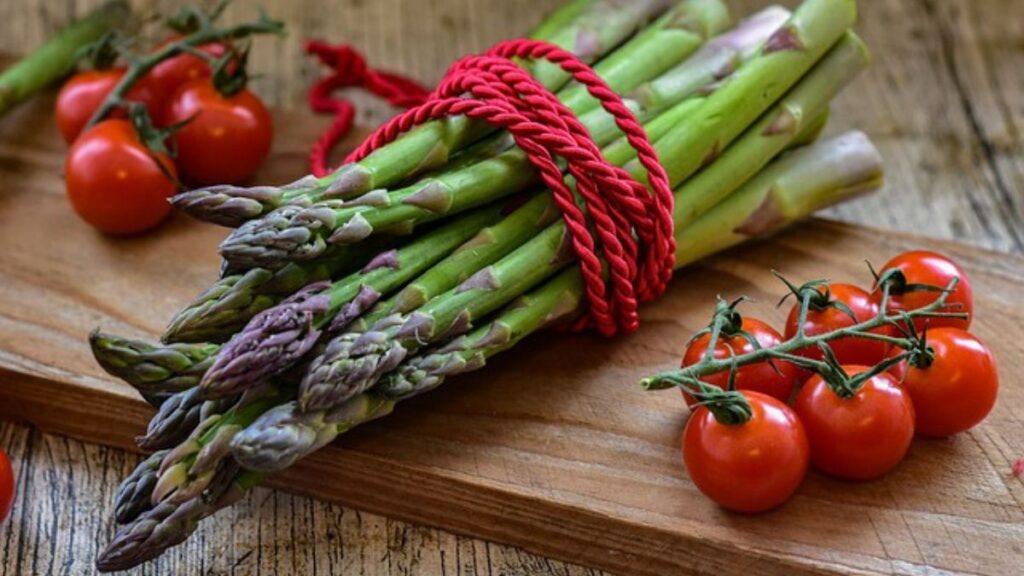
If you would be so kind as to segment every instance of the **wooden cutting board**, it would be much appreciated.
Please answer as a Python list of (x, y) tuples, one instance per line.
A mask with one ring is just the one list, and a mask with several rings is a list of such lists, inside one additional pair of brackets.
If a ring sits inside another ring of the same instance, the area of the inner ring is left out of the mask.
[[(682, 271), (666, 296), (645, 308), (640, 333), (610, 341), (587, 335), (541, 334), (495, 360), (487, 369), (455, 380), (449, 386), (401, 405), (394, 415), (356, 430), (272, 482), (281, 488), (412, 521), (521, 546), (535, 552), (587, 565), (636, 574), (973, 573), (999, 575), (1019, 573), (1024, 562), (1024, 483), (1010, 474), (1013, 461), (1024, 456), (1024, 378), (1017, 367), (1022, 365), (1024, 259), (914, 237), (816, 220), (763, 244), (741, 248)], [(922, 247), (940, 250), (961, 261), (976, 285), (976, 331), (993, 349), (1004, 371), (1000, 401), (990, 418), (974, 431), (943, 441), (916, 441), (906, 462), (884, 480), (862, 484), (841, 482), (812, 473), (796, 497), (780, 510), (756, 517), (725, 513), (698, 493), (681, 465), (678, 440), (687, 412), (674, 392), (644, 393), (635, 385), (638, 377), (676, 365), (685, 340), (707, 321), (716, 295), (755, 297), (746, 310), (779, 323), (782, 314), (772, 306), (782, 287), (768, 272), (773, 267), (798, 280), (826, 277), (841, 281), (869, 281), (863, 258), (880, 263), (900, 250)], [(0, 416), (80, 438), (130, 449), (152, 411), (126, 386), (105, 375), (92, 360), (85, 338), (94, 326), (126, 336), (154, 338), (172, 313), (214, 278), (217, 267), (215, 247), (225, 230), (176, 217), (154, 235), (117, 241), (95, 233), (74, 216), (65, 200), (60, 175), (64, 149), (46, 115), (47, 101), (24, 107), (0, 127)], [(282, 183), (305, 171), (305, 146), (322, 122), (294, 115), (278, 117), (277, 151), (259, 180)]]

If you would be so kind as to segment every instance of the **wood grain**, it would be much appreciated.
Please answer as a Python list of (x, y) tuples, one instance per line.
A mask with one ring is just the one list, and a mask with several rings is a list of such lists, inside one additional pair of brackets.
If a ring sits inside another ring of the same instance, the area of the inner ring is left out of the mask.
[[(889, 184), (884, 192), (830, 211), (829, 216), (948, 238), (1020, 253), (1024, 219), (1020, 195), (1024, 182), (1024, 21), (1014, 0), (861, 0), (861, 33), (875, 52), (875, 66), (837, 100), (831, 131), (855, 127), (866, 130), (886, 155)], [(425, 574), (577, 574), (589, 572), (517, 550), (274, 491), (260, 490), (231, 512), (213, 519), (174, 557), (138, 573)], [(535, 18), (534, 7), (555, 5), (556, 0), (520, 0), (504, 3), (463, 0), (375, 0), (298, 1), (268, 0), (259, 3), (288, 20), (293, 34), (282, 43), (258, 42), (255, 66), (264, 75), (257, 88), (279, 106), (302, 107), (302, 90), (318, 71), (300, 55), (299, 42), (308, 35), (349, 41), (366, 51), (371, 61), (429, 81), (436, 79), (453, 57), (523, 31)], [(88, 573), (96, 542), (107, 539), (109, 504), (116, 482), (136, 461), (122, 453), (4, 423), (0, 439), (17, 460), (22, 495), (13, 518), (0, 528), (0, 574)], [(6, 185), (0, 195), (0, 212), (27, 194), (13, 195), (8, 175), (25, 170), (49, 179), (52, 191), (59, 190), (59, 158), (52, 155), (53, 125), (48, 121), (28, 121), (39, 114), (22, 111), (19, 119), (0, 120), (0, 169)], [(69, 17), (96, 2), (15, 0), (0, 3), (0, 50), (20, 51), (39, 42)], [(978, 532), (951, 517), (927, 531), (915, 515), (906, 514), (906, 531), (883, 540), (896, 551), (922, 549), (919, 558), (953, 556), (974, 546), (968, 536)], [(299, 175), (309, 134), (282, 134), (273, 174)], [(945, 467), (937, 479), (900, 478), (891, 491), (866, 498), (880, 502), (927, 490), (963, 473)], [(1011, 457), (1021, 444), (1019, 434), (1016, 445), (982, 439), (977, 450)], [(364, 122), (378, 121), (388, 110), (360, 99)], [(71, 241), (53, 248), (62, 250), (53, 266), (73, 261), (77, 246)], [(252, 14), (254, 2), (236, 1), (227, 17), (237, 19)], [(920, 564), (891, 563), (891, 572), (925, 573)], [(55, 203), (44, 219), (29, 210), (20, 213), (50, 224), (63, 207)], [(738, 14), (764, 4), (758, 0), (731, 2)], [(186, 223), (175, 221), (156, 241), (166, 243)], [(61, 279), (73, 288), (91, 279), (86, 268), (83, 277)], [(134, 5), (172, 7), (176, 2), (142, 2)], [(133, 334), (151, 333), (160, 326), (138, 326)], [(78, 226), (73, 220), (60, 220), (55, 230)], [(160, 288), (147, 296), (160, 301), (165, 295)], [(0, 290), (9, 282), (6, 268), (0, 277)], [(978, 501), (977, 492), (965, 489), (967, 500)], [(89, 319), (106, 323), (106, 310)], [(925, 510), (935, 508), (929, 498), (920, 499)], [(1019, 555), (1019, 541), (1005, 549)], [(179, 304), (164, 301), (162, 312)], [(1020, 485), (1009, 492), (1020, 500)]]

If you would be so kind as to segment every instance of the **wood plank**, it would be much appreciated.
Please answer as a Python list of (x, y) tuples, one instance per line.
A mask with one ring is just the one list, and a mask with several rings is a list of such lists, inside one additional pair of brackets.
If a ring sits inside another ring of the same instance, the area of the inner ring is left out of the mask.
[[(676, 363), (683, 341), (705, 321), (716, 294), (748, 294), (767, 304), (780, 290), (766, 270), (777, 267), (796, 278), (868, 279), (861, 259), (881, 261), (900, 249), (932, 245), (962, 260), (978, 287), (978, 335), (990, 341), (1004, 367), (1021, 363), (1024, 352), (1010, 343), (1020, 330), (1019, 292), (1024, 259), (817, 220), (762, 246), (732, 252), (684, 271), (667, 296), (644, 310), (645, 327), (639, 334), (609, 342), (587, 335), (542, 335), (497, 360), (488, 369), (400, 407), (395, 415), (364, 427), (275, 480), (272, 485), (407, 520), (522, 546), (531, 551), (587, 565), (642, 574), (677, 572), (709, 574), (741, 568), (752, 574), (928, 572), (1010, 573), (1024, 558), (1017, 544), (1024, 535), (1024, 484), (1010, 476), (1009, 467), (1024, 439), (1024, 427), (1012, 408), (1024, 399), (1024, 381), (1008, 370), (997, 412), (979, 429), (946, 442), (917, 442), (906, 464), (880, 483), (848, 484), (813, 475), (793, 502), (769, 516), (745, 517), (724, 513), (698, 494), (679, 463), (678, 436), (686, 414), (675, 393), (644, 394), (635, 387), (637, 377)], [(133, 432), (141, 429), (148, 411), (129, 389), (103, 375), (90, 358), (84, 337), (95, 324), (128, 335), (155, 335), (173, 310), (212, 279), (216, 266), (214, 247), (224, 230), (176, 218), (155, 235), (119, 242), (95, 234), (76, 219), (63, 199), (59, 172), (61, 147), (30, 119), (33, 106), (18, 112), (24, 116), (3, 125), (0, 148), (7, 195), (0, 208), (1, 265), (6, 272), (0, 285), (0, 415), (80, 438), (130, 449)], [(315, 122), (301, 114), (278, 117), (291, 128), (278, 141), (278, 151), (262, 178), (266, 181), (284, 181), (302, 170), (302, 149)], [(762, 303), (756, 311), (778, 321), (779, 312)], [(157, 566), (180, 566), (174, 552)]]

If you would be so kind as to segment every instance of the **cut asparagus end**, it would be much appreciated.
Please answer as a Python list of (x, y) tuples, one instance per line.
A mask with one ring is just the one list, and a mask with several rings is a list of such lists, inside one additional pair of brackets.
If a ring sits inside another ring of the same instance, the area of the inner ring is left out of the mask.
[(883, 180), (881, 155), (862, 132), (851, 132), (797, 150), (774, 162), (726, 200), (694, 222), (680, 230), (678, 237), (677, 266), (685, 265), (750, 239), (765, 236), (808, 216), (816, 211), (878, 188)]

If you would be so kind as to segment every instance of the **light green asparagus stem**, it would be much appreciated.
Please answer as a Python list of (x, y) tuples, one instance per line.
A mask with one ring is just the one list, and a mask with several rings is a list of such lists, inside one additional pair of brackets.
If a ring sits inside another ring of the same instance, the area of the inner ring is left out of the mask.
[[(794, 13), (792, 17), (763, 47), (758, 56), (747, 61), (708, 97), (698, 113), (683, 129), (672, 131), (657, 143), (660, 157), (675, 159), (664, 163), (670, 180), (675, 186), (719, 155), (732, 140), (747, 128), (800, 79), (843, 35), (853, 24), (856, 18), (855, 0), (806, 0)], [(644, 177), (643, 167), (636, 166), (633, 174)]]
[(756, 173), (781, 151), (791, 146), (792, 142), (820, 129), (819, 120), (825, 113), (831, 100), (868, 65), (869, 59), (866, 46), (851, 32), (842, 40), (818, 63), (810, 74), (777, 103), (725, 151), (730, 161), (713, 162), (686, 184), (704, 193), (680, 196), (675, 208), (677, 226), (683, 227), (726, 197), (729, 192)]
[(95, 41), (114, 29), (129, 23), (132, 14), (126, 1), (116, 0), (102, 5), (79, 20), (71, 24), (56, 36), (27, 56), (5, 70), (0, 76), (0, 117), (20, 103), (69, 72), (75, 63), (75, 58), (81, 48)]
[[(594, 70), (615, 91), (626, 94), (687, 58), (706, 38), (728, 27), (728, 14), (721, 0), (682, 0), (661, 18), (599, 63)], [(305, 206), (325, 198), (349, 198), (364, 192), (361, 187), (351, 191), (346, 187), (358, 165), (352, 165), (349, 176), (331, 175), (319, 180), (310, 176), (283, 187), (262, 186), (247, 188), (220, 185), (186, 192), (173, 197), (175, 205), (197, 218), (229, 226), (237, 226), (283, 205)], [(570, 85), (559, 94), (565, 104), (577, 114), (588, 113), (598, 104), (580, 85)], [(495, 150), (492, 156), (511, 146), (511, 138), (504, 132), (483, 141), (485, 150)], [(594, 117), (614, 130), (610, 117), (598, 112)], [(454, 172), (457, 168), (452, 161), (443, 166), (443, 172)], [(464, 119), (454, 119), (460, 126), (471, 124)], [(515, 178), (515, 172), (511, 169), (505, 173), (510, 178)], [(506, 186), (515, 187), (510, 181)], [(503, 180), (497, 177), (488, 180)]]
[[(310, 208), (287, 207), (245, 224), (229, 236), (221, 245), (221, 254), (236, 267), (277, 267), (299, 258), (315, 258), (327, 253), (335, 246), (356, 243), (378, 231), (400, 226), (406, 229), (474, 207), (521, 190), (537, 181), (538, 177), (524, 150), (514, 148), (488, 161), (422, 180), (411, 186), (390, 193), (374, 192), (373, 206), (343, 206), (334, 210), (320, 204)], [(733, 30), (711, 41), (695, 56), (635, 90), (636, 98), (627, 98), (626, 102), (641, 123), (648, 123), (662, 115), (677, 116), (691, 108), (667, 111), (672, 106), (725, 77), (734, 69), (737, 60), (763, 43), (786, 19), (789, 13), (782, 8), (771, 8), (759, 13)], [(600, 108), (579, 118), (597, 145), (604, 146), (621, 135), (612, 117)], [(652, 140), (677, 125), (662, 119), (651, 135)], [(628, 161), (630, 148), (620, 145), (615, 157)]]
[(765, 169), (736, 193), (684, 228), (678, 239), (677, 260), (684, 263), (692, 262), (718, 252), (752, 238), (765, 236), (808, 214), (879, 187), (883, 178), (880, 156), (862, 133), (853, 132), (840, 137), (793, 152)]

